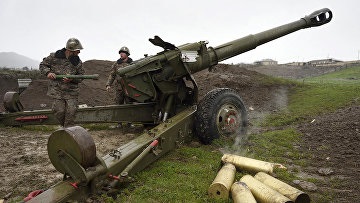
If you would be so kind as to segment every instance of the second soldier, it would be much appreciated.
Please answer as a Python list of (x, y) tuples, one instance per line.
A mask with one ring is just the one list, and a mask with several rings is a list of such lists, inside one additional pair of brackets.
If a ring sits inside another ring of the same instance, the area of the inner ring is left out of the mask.
[(129, 49), (125, 46), (120, 48), (119, 52), (120, 58), (113, 64), (111, 68), (111, 72), (108, 78), (106, 85), (106, 90), (109, 91), (111, 87), (115, 80), (115, 84), (114, 87), (116, 92), (115, 101), (116, 104), (124, 104), (125, 101), (126, 103), (124, 91), (121, 86), (121, 78), (116, 73), (119, 69), (123, 68), (129, 64), (133, 62), (133, 60), (129, 57), (130, 53)]

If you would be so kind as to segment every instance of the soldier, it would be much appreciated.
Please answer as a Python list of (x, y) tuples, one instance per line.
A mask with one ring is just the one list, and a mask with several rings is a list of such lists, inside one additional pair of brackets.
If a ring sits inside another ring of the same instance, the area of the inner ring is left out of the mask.
[(116, 80), (115, 85), (116, 94), (115, 99), (116, 104), (124, 104), (125, 99), (125, 95), (124, 92), (121, 87), (121, 83), (120, 82), (121, 78), (116, 74), (117, 70), (122, 68), (133, 62), (133, 60), (129, 57), (130, 53), (129, 49), (125, 46), (123, 47), (121, 47), (119, 51), (120, 57), (112, 66), (112, 70), (108, 78), (106, 85), (106, 90), (109, 91), (114, 81)]
[(56, 75), (83, 75), (84, 71), (81, 60), (78, 55), (83, 48), (79, 40), (75, 38), (70, 38), (67, 42), (65, 48), (58, 50), (54, 53), (52, 53), (41, 62), (39, 68), (42, 74), (44, 74), (49, 80), (50, 78), (47, 95), (54, 99), (52, 109), (54, 112), (55, 116), (60, 122), (61, 126), (66, 127), (73, 126), (78, 102), (79, 88), (79, 83), (82, 82), (82, 79), (72, 79), (66, 78), (60, 79), (56, 79)]

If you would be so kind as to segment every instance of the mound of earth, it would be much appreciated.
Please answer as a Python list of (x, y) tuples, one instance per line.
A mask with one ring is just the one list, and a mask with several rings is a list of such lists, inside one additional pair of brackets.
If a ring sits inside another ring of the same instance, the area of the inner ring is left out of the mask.
[(264, 80), (268, 78), (266, 75), (234, 65), (219, 64), (214, 67), (213, 71), (204, 70), (193, 75), (199, 87), (199, 98), (201, 99), (206, 93), (215, 88), (224, 88), (224, 87), (233, 89), (240, 95), (244, 102), (246, 106), (250, 107), (258, 111), (267, 111), (281, 108), (286, 106), (286, 101), (279, 101), (279, 94), (286, 97), (286, 92), (288, 87), (275, 84), (264, 84)]
[(6, 92), (13, 92), (11, 91), (17, 92), (19, 91), (18, 84), (18, 79), (33, 79), (31, 80), (38, 79), (44, 79), (46, 77), (40, 75), (38, 70), (25, 71), (8, 69), (5, 68), (0, 70), (0, 112), (4, 112), (5, 110), (3, 106), (3, 99)]
[[(105, 86), (108, 76), (110, 73), (113, 62), (109, 61), (92, 60), (84, 62), (85, 74), (99, 74), (99, 80), (84, 80), (80, 85), (79, 104), (86, 104), (89, 106), (98, 106), (105, 105), (114, 104), (115, 91), (113, 89), (109, 92), (106, 91)], [(32, 110), (47, 109), (51, 108), (52, 103), (52, 99), (46, 95), (48, 86), (48, 79), (37, 79), (39, 80), (34, 80), (29, 84), (28, 88), (23, 91), (20, 95), (20, 100), (24, 107), (24, 110)], [(17, 91), (18, 87), (17, 80), (13, 78), (0, 79), (0, 94), (3, 95), (8, 91)], [(2, 105), (1, 106), (1, 111), (5, 111)], [(1, 96), (1, 104), (2, 102), (3, 96)]]

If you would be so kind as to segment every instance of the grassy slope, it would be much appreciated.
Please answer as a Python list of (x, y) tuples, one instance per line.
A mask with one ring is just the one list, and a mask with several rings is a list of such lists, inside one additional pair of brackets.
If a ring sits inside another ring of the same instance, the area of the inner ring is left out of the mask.
[(342, 84), (355, 84), (359, 85), (360, 75), (360, 67), (356, 66), (357, 67), (353, 67), (349, 68), (339, 71), (324, 75), (307, 79), (303, 81), (305, 81), (308, 83), (327, 83), (327, 84), (331, 83), (339, 85)]
[(281, 126), (288, 125), (298, 122), (311, 119), (311, 117), (322, 113), (330, 112), (342, 107), (353, 104), (359, 104), (360, 100), (360, 67), (353, 67), (321, 76), (304, 80), (304, 84), (298, 86), (290, 96), (290, 98), (287, 111), (282, 112), (269, 116), (266, 120), (265, 125)]
[[(281, 152), (277, 153), (272, 153), (271, 150), (265, 155), (268, 157), (277, 157), (280, 159), (290, 160), (295, 164), (301, 166), (306, 166), (307, 162), (306, 158), (308, 154), (300, 154), (291, 146), (296, 146), (296, 142), (301, 135), (294, 131), (291, 126), (301, 122), (308, 122), (313, 119), (314, 116), (321, 114), (325, 114), (350, 105), (360, 105), (360, 67), (354, 67), (313, 78), (309, 78), (305, 80), (303, 85), (296, 88), (290, 96), (290, 100), (287, 111), (282, 112), (268, 116), (262, 126), (276, 126), (283, 129), (278, 131), (270, 132), (250, 137), (256, 144), (253, 150), (257, 152), (261, 152), (261, 148), (257, 149), (261, 146), (265, 147), (272, 144), (274, 142), (279, 142), (279, 140), (274, 137), (288, 137), (279, 145), (277, 145), (277, 148), (282, 145), (290, 144), (287, 149), (288, 151), (282, 157)], [(327, 195), (321, 195), (315, 192), (311, 197), (313, 202), (329, 202), (333, 200), (331, 194)], [(296, 178), (290, 173), (286, 172), (282, 172), (278, 177), (283, 180), (290, 182)], [(276, 135), (270, 138), (268, 143), (266, 140), (268, 133)], [(316, 183), (319, 180), (309, 179), (307, 181)]]

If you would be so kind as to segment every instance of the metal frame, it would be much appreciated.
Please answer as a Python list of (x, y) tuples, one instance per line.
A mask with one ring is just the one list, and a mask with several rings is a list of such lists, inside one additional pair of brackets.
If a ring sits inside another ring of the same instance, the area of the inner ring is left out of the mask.
[[(120, 179), (118, 175), (125, 171), (127, 172), (127, 176), (130, 176), (144, 168), (172, 150), (191, 140), (193, 136), (193, 130), (194, 114), (196, 111), (196, 106), (192, 106), (181, 112), (147, 132), (144, 133), (135, 139), (117, 149), (101, 158), (101, 163), (94, 167), (92, 171), (86, 173), (87, 181), (80, 182), (76, 182), (73, 178), (69, 178), (58, 183), (32, 199), (28, 201), (29, 203), (42, 202), (46, 202), (50, 203), (55, 202), (65, 202), (71, 200), (84, 200), (90, 194), (96, 190), (97, 183), (105, 179), (112, 178), (116, 180)], [(154, 149), (143, 152), (154, 140), (158, 140), (158, 146)], [(134, 162), (135, 158), (142, 161)], [(131, 166), (129, 171), (129, 165)]]

